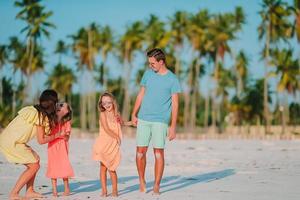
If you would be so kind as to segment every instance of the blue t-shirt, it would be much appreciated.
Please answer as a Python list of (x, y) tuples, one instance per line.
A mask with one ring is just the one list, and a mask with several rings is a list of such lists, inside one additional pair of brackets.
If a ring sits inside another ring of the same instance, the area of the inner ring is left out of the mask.
[(141, 81), (141, 86), (145, 87), (145, 92), (140, 109), (138, 114), (138, 118), (142, 120), (153, 122), (160, 122), (164, 123), (169, 124), (171, 112), (171, 105), (172, 101), (171, 98), (172, 94), (179, 93), (181, 92), (181, 89), (179, 81), (175, 74), (168, 70), (166, 74), (162, 75), (159, 74), (150, 69), (148, 69), (144, 74)]

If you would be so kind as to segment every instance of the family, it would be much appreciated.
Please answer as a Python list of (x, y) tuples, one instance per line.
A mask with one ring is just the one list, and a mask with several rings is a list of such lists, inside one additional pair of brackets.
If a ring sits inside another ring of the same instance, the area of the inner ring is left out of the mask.
[[(146, 192), (146, 182), (145, 178), (146, 160), (146, 155), (149, 144), (152, 139), (152, 142), (155, 160), (155, 173), (153, 189), (153, 194), (159, 194), (160, 190), (160, 184), (163, 174), (165, 164), (164, 161), (164, 150), (167, 136), (170, 141), (176, 138), (176, 125), (179, 100), (178, 94), (182, 91), (177, 76), (167, 68), (166, 57), (164, 53), (161, 49), (155, 48), (147, 52), (149, 67), (145, 72), (140, 83), (140, 89), (136, 98), (131, 117), (131, 121), (127, 122), (123, 121), (119, 112), (116, 100), (112, 94), (108, 92), (103, 93), (100, 97), (98, 102), (99, 118), (99, 135), (94, 144), (92, 151), (92, 159), (96, 161), (100, 162), (100, 178), (102, 191), (101, 196), (105, 197), (108, 195), (107, 188), (107, 170), (111, 176), (112, 190), (111, 196), (118, 197), (118, 191), (117, 184), (118, 180), (116, 171), (119, 165), (121, 158), (121, 152), (120, 147), (122, 140), (121, 126), (136, 126), (136, 164), (139, 177), (140, 188), (140, 192)], [(69, 146), (68, 141), (70, 137), (72, 112), (70, 105), (66, 103), (59, 103), (57, 93), (53, 90), (49, 89), (42, 92), (39, 99), (39, 104), (22, 108), (18, 114), (0, 134), (0, 150), (10, 163), (21, 164), (25, 165), (26, 169), (19, 177), (9, 195), (10, 199), (21, 199), (20, 192), (22, 188), (26, 185), (26, 192), (25, 196), (28, 198), (40, 198), (44, 196), (34, 190), (34, 183), (36, 175), (40, 167), (38, 153), (33, 150), (27, 143), (36, 136), (39, 145), (48, 143), (48, 159), (46, 176), (51, 179), (53, 196), (58, 197), (57, 186), (57, 178), (63, 179), (65, 189), (63, 195), (68, 195), (71, 193), (69, 185), (69, 178), (74, 176), (74, 172), (68, 157), (68, 152)]]

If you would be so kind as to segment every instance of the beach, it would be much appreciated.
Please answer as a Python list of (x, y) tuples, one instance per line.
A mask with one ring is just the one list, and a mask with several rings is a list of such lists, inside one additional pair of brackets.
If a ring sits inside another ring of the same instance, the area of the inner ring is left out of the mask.
[[(151, 191), (153, 184), (154, 159), (152, 148), (148, 149), (146, 174), (147, 186), (147, 194), (139, 193), (138, 179), (135, 162), (135, 139), (125, 137), (122, 143), (122, 161), (117, 171), (119, 180), (119, 198), (106, 197), (109, 199), (117, 199), (126, 200), (137, 199), (146, 200), (151, 199), (192, 200), (196, 199), (217, 200), (300, 200), (299, 186), (300, 182), (300, 140), (243, 140), (239, 139), (227, 140), (195, 140), (189, 139), (167, 142), (165, 153), (165, 169), (161, 187), (161, 196), (153, 195)], [(45, 177), (47, 158), (47, 145), (39, 145), (35, 140), (30, 143), (33, 149), (39, 152), (41, 168), (36, 178), (35, 187), (38, 191), (44, 194), (47, 199), (106, 199), (100, 197), (99, 164), (91, 159), (91, 154), (94, 138), (79, 138), (75, 137), (70, 139), (70, 159), (75, 172), (75, 177), (70, 180), (72, 196), (53, 198), (51, 191), (51, 181)], [(11, 164), (6, 161), (2, 154), (0, 154), (0, 200), (6, 199), (17, 178), (24, 169), (24, 166)], [(63, 193), (63, 182), (59, 179), (58, 184), (59, 194)], [(110, 181), (108, 189), (110, 196), (111, 188)], [(24, 189), (21, 194), (24, 195)]]

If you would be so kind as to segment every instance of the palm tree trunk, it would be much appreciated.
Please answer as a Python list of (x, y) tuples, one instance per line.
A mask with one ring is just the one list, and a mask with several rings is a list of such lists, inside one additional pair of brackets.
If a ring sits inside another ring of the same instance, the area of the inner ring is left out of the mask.
[(88, 97), (88, 116), (89, 130), (91, 131), (95, 131), (96, 129), (96, 97), (94, 92), (90, 92), (92, 93), (89, 93), (87, 97)]
[(125, 62), (125, 69), (127, 71), (123, 74), (125, 74), (124, 81), (124, 101), (122, 111), (122, 116), (123, 120), (127, 121), (129, 117), (130, 105), (130, 99), (129, 86), (131, 71), (131, 64), (126, 61)]
[(86, 124), (87, 119), (86, 104), (86, 95), (82, 94), (80, 94), (80, 125), (82, 130), (85, 131), (87, 130), (87, 122)]
[(3, 80), (2, 72), (3, 74), (2, 70), (2, 66), (0, 66), (0, 106), (3, 105), (3, 81), (2, 78)]
[(29, 44), (28, 50), (29, 56), (27, 70), (26, 68), (27, 74), (26, 72), (27, 78), (27, 82), (25, 90), (26, 92), (25, 102), (23, 103), (27, 104), (31, 104), (31, 100), (30, 96), (31, 92), (31, 84), (32, 78), (31, 73), (32, 61), (34, 54), (34, 46), (35, 48), (34, 40), (31, 36), (29, 39), (29, 43), (28, 46)]
[(196, 122), (197, 106), (197, 95), (199, 92), (199, 81), (198, 79), (200, 71), (200, 63), (198, 62), (196, 62), (194, 79), (193, 90), (191, 105), (191, 109), (190, 122), (191, 131), (194, 132), (196, 126)]
[(215, 86), (213, 94), (212, 103), (212, 124), (213, 132), (216, 132), (217, 117), (216, 113), (217, 109), (216, 104), (217, 93), (218, 83), (218, 57), (217, 52), (215, 56), (214, 69), (214, 76)]
[(209, 100), (210, 102), (209, 93), (205, 99), (205, 108), (204, 123), (204, 128), (207, 129), (208, 128), (208, 124), (209, 110)]
[(264, 70), (265, 68), (264, 89), (264, 109), (265, 127), (265, 134), (267, 134), (271, 131), (269, 129), (270, 123), (269, 111), (268, 104), (268, 65), (269, 53), (270, 35), (270, 31), (271, 30), (267, 29), (266, 39), (266, 43), (265, 66)]

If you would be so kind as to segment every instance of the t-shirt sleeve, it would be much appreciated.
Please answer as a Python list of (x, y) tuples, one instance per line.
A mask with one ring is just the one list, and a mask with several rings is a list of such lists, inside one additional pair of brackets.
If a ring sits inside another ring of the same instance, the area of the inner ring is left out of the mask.
[(181, 88), (180, 83), (177, 77), (176, 78), (175, 76), (174, 81), (171, 88), (171, 94), (180, 93), (182, 92)]
[(149, 75), (149, 71), (147, 70), (146, 70), (142, 77), (140, 84), (140, 85), (145, 87), (146, 86)]

